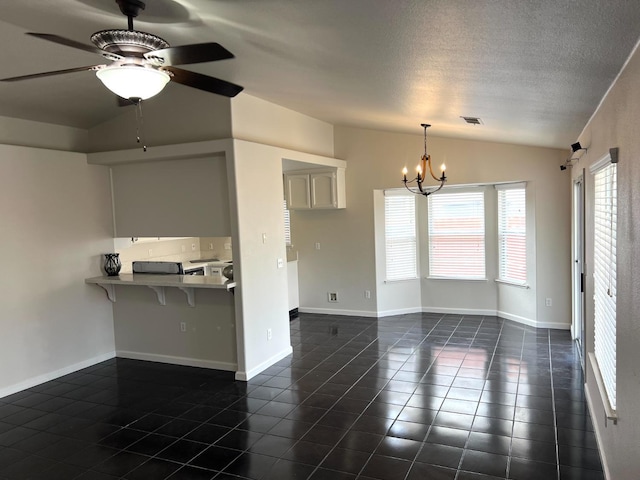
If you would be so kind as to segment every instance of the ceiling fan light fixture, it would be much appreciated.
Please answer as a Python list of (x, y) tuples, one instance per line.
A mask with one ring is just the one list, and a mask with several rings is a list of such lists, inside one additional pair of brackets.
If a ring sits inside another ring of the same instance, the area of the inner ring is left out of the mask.
[(157, 69), (134, 65), (112, 65), (100, 69), (95, 74), (107, 88), (118, 96), (128, 99), (138, 99), (145, 100), (154, 96), (161, 92), (170, 80), (170, 75), (164, 71)]

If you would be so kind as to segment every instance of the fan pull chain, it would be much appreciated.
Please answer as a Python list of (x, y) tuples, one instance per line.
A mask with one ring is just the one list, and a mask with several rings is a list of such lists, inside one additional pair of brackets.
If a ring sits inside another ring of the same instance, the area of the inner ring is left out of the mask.
[(143, 139), (144, 134), (143, 129), (144, 126), (143, 121), (142, 100), (138, 100), (135, 105), (136, 109), (136, 139), (137, 143), (141, 143), (143, 147), (143, 151), (145, 152), (147, 151), (147, 147)]

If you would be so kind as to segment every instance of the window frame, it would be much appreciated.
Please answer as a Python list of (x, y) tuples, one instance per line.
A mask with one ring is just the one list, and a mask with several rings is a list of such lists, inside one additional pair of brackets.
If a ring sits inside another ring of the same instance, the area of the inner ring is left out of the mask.
[[(428, 196), (427, 240), (427, 246), (429, 261), (429, 266), (428, 279), (439, 280), (487, 281), (487, 248), (486, 207), (487, 203), (485, 186), (479, 186), (477, 187), (472, 187), (449, 189)], [(481, 230), (474, 235), (482, 237), (482, 273), (475, 275), (466, 275), (458, 273), (446, 274), (437, 273), (434, 268), (434, 264), (433, 249), (434, 245), (432, 228), (435, 215), (433, 213), (433, 204), (448, 196), (462, 196), (460, 195), (480, 196), (482, 200), (481, 213), (476, 220), (480, 220)]]
[[(419, 249), (416, 195), (408, 192), (389, 190), (384, 190), (384, 240), (385, 272), (384, 279), (385, 283), (416, 280), (420, 278), (419, 263)], [(389, 263), (395, 259), (402, 258), (403, 254), (397, 255), (390, 255), (390, 249), (394, 242), (392, 237), (390, 242), (389, 213), (400, 214), (405, 221), (405, 225), (412, 226), (412, 229), (408, 229), (412, 235), (406, 236), (402, 236), (398, 235), (396, 243), (398, 247), (408, 242), (413, 249), (412, 264), (405, 266), (409, 273), (404, 276), (396, 276), (390, 277), (390, 272)], [(401, 199), (411, 206), (412, 213), (402, 212), (390, 212), (389, 204), (395, 200), (399, 202), (397, 199)]]
[[(497, 259), (498, 261), (496, 282), (528, 288), (527, 278), (529, 273), (527, 264), (528, 260), (527, 244), (528, 240), (527, 217), (527, 182), (516, 182), (518, 183), (498, 184), (494, 185), (496, 191), (497, 213)], [(501, 197), (508, 194), (506, 192), (515, 190), (523, 191), (522, 206), (524, 210), (523, 220), (524, 231), (520, 232), (510, 229), (503, 230), (503, 212), (504, 205)], [(505, 254), (504, 243), (503, 239), (512, 237), (522, 238), (523, 251), (521, 253), (523, 259), (524, 279), (512, 278), (504, 275), (509, 268), (504, 266), (508, 259)]]
[[(593, 274), (594, 332), (593, 353), (588, 354), (593, 361), (596, 379), (607, 413), (607, 418), (616, 418), (617, 396), (617, 357), (616, 353), (617, 309), (616, 241), (617, 231), (617, 164), (612, 162), (609, 155), (589, 168), (593, 179), (593, 250), (592, 254)], [(604, 197), (599, 199), (599, 175), (608, 175), (607, 169), (611, 169), (609, 186), (605, 185)], [(607, 292), (603, 291), (607, 284)], [(602, 250), (603, 241), (605, 244)], [(607, 186), (609, 191), (607, 196)]]

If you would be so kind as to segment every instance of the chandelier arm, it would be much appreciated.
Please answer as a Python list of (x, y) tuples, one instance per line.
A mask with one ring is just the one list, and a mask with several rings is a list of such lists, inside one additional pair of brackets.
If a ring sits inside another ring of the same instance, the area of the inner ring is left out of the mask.
[(407, 183), (409, 182), (404, 182), (404, 185), (407, 190), (411, 193), (415, 194), (418, 192), (416, 192), (409, 187)]

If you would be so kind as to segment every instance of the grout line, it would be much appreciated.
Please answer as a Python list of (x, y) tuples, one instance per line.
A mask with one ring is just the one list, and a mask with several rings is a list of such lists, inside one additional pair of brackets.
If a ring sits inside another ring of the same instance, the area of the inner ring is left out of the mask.
[(556, 466), (557, 476), (558, 480), (560, 480), (560, 471), (559, 448), (558, 437), (557, 416), (555, 400), (555, 392), (553, 378), (553, 362), (551, 344), (551, 337), (549, 329), (547, 332), (548, 347), (549, 359), (549, 364), (551, 385), (552, 407), (553, 414), (554, 436), (555, 441), (556, 461)]
[(521, 370), (524, 354), (524, 349), (527, 331), (523, 329), (523, 334), (518, 371), (518, 381), (516, 389), (514, 409), (514, 414), (512, 420), (512, 425), (510, 438), (509, 443), (509, 452), (507, 461), (506, 476), (509, 479), (511, 465), (513, 442), (513, 436), (515, 428), (515, 414), (517, 407), (520, 389), (520, 380)]
[[(322, 373), (322, 378), (318, 380), (317, 387), (300, 402), (290, 404), (292, 412), (303, 404), (306, 399), (317, 393), (334, 378), (350, 366), (361, 368), (366, 368), (363, 373), (354, 373), (358, 376), (352, 385), (336, 384), (346, 388), (341, 394), (335, 394), (336, 399), (328, 408), (316, 407), (326, 411), (314, 422), (310, 422), (310, 430), (316, 426), (331, 412), (343, 413), (332, 409), (364, 378), (379, 378), (382, 387), (375, 387), (363, 386), (363, 388), (373, 388), (377, 390), (372, 398), (354, 419), (347, 430), (340, 437), (337, 443), (330, 447), (327, 454), (317, 463), (310, 475), (314, 474), (321, 467), (321, 463), (337, 448), (344, 448), (339, 446), (340, 441), (353, 431), (351, 427), (362, 417), (370, 406), (385, 392), (395, 393), (384, 390), (389, 384), (401, 372), (406, 372), (418, 374), (423, 372), (410, 372), (410, 370), (402, 370), (409, 362), (413, 363), (420, 358), (423, 346), (434, 340), (438, 344), (432, 346), (435, 354), (430, 356), (431, 361), (418, 381), (410, 380), (402, 380), (416, 384), (412, 392), (406, 392), (409, 396), (403, 405), (392, 404), (400, 408), (400, 412), (407, 407), (407, 402), (424, 386), (421, 382), (435, 366), (438, 359), (448, 345), (462, 351), (472, 335), (470, 342), (466, 345), (466, 353), (457, 367), (452, 366), (451, 369), (457, 368), (452, 381), (448, 386), (441, 385), (445, 401), (455, 382), (459, 375), (465, 360), (476, 339), (486, 340), (497, 335), (489, 363), (485, 370), (484, 382), (480, 390), (480, 394), (473, 417), (477, 418), (479, 405), (486, 388), (493, 366), (499, 364), (495, 357), (499, 350), (501, 357), (512, 356), (510, 349), (515, 350), (516, 336), (513, 331), (505, 337), (505, 326), (511, 325), (506, 321), (500, 319), (499, 332), (497, 327), (484, 335), (482, 329), (487, 320), (484, 316), (477, 325), (475, 332), (458, 331), (464, 324), (464, 315), (459, 318), (443, 315), (439, 317), (427, 318), (418, 317), (413, 319), (409, 316), (398, 317), (401, 321), (396, 324), (389, 322), (381, 323), (378, 319), (371, 322), (356, 322), (357, 328), (346, 328), (346, 333), (350, 335), (347, 340), (329, 336), (324, 332), (320, 338), (321, 332), (310, 332), (310, 336), (316, 341), (321, 341), (316, 344), (307, 344), (301, 339), (297, 345), (299, 357), (294, 360), (290, 358), (289, 366), (282, 367), (278, 364), (279, 372), (296, 367), (291, 365), (299, 361), (303, 361), (306, 356), (314, 352), (319, 353), (326, 353), (326, 358), (318, 360), (316, 365), (311, 368), (306, 367), (300, 372), (302, 376), (285, 387), (272, 387), (263, 384), (276, 377), (278, 374), (265, 374), (262, 383), (252, 384), (244, 384), (238, 389), (238, 382), (227, 383), (225, 379), (216, 377), (197, 386), (193, 386), (201, 379), (198, 375), (191, 377), (186, 377), (186, 382), (173, 387), (177, 391), (161, 396), (166, 399), (166, 403), (181, 402), (190, 406), (179, 415), (183, 415), (200, 407), (207, 407), (218, 412), (204, 420), (192, 420), (178, 416), (156, 413), (164, 405), (156, 405), (153, 410), (147, 410), (149, 402), (145, 402), (135, 394), (127, 393), (125, 397), (126, 402), (120, 406), (112, 404), (114, 393), (110, 386), (100, 386), (100, 391), (96, 393), (94, 400), (87, 400), (64, 396), (76, 390), (92, 387), (94, 381), (89, 382), (71, 383), (77, 380), (82, 380), (94, 376), (98, 379), (97, 384), (103, 384), (102, 379), (119, 379), (126, 383), (131, 382), (151, 385), (154, 393), (159, 385), (170, 387), (165, 379), (170, 378), (166, 374), (152, 375), (156, 371), (137, 367), (130, 370), (126, 369), (121, 372), (113, 372), (111, 368), (113, 362), (105, 363), (106, 366), (96, 370), (96, 366), (90, 367), (83, 373), (77, 372), (76, 377), (69, 376), (64, 380), (55, 380), (46, 383), (58, 386), (65, 385), (74, 386), (71, 390), (59, 395), (47, 394), (43, 391), (28, 389), (31, 393), (63, 398), (72, 402), (60, 408), (62, 409), (82, 401), (92, 404), (92, 407), (82, 411), (87, 412), (97, 407), (138, 411), (142, 416), (125, 425), (119, 425), (111, 424), (116, 430), (110, 434), (86, 444), (94, 445), (110, 436), (127, 429), (140, 432), (142, 436), (137, 440), (122, 448), (115, 448), (114, 456), (123, 451), (131, 452), (130, 446), (147, 438), (159, 430), (162, 426), (150, 431), (136, 429), (133, 424), (153, 415), (159, 415), (169, 420), (164, 424), (177, 420), (194, 421), (195, 427), (181, 437), (165, 436), (175, 440), (154, 455), (135, 453), (148, 458), (140, 466), (152, 458), (162, 458), (161, 453), (200, 427), (213, 424), (208, 423), (213, 417), (227, 413), (242, 414), (247, 419), (258, 413), (263, 406), (257, 407), (252, 412), (237, 410), (231, 410), (231, 406), (238, 402), (251, 400), (268, 403), (277, 400), (257, 397), (247, 397), (252, 392), (262, 386), (283, 392), (292, 390), (297, 382), (302, 382), (305, 378), (312, 379), (315, 373)], [(524, 390), (525, 384), (521, 383), (523, 372), (523, 362), (534, 362), (536, 371), (543, 368), (544, 362), (548, 365), (550, 378), (555, 444), (556, 467), (557, 477), (560, 478), (559, 441), (559, 432), (558, 417), (562, 412), (556, 411), (556, 393), (561, 394), (555, 391), (555, 383), (560, 382), (560, 388), (575, 390), (572, 383), (567, 386), (563, 383), (568, 378), (564, 371), (565, 361), (558, 355), (564, 352), (564, 343), (555, 342), (550, 330), (544, 329), (532, 331), (523, 328), (520, 347), (520, 360), (518, 366), (518, 379), (516, 387), (514, 410), (505, 476), (509, 477), (510, 473), (515, 424), (515, 413), (520, 393)], [(370, 375), (371, 371), (377, 367), (393, 353), (394, 348), (402, 349), (401, 355), (406, 357), (403, 362), (401, 357), (397, 362), (399, 366), (388, 368), (392, 375), (383, 377), (375, 377)], [(179, 469), (186, 465), (199, 468), (188, 463), (212, 446), (220, 446), (218, 442), (235, 431), (246, 431), (239, 428), (240, 422), (234, 426), (224, 425), (219, 427), (230, 431), (218, 439), (215, 443), (195, 442), (203, 445), (204, 449), (186, 462), (182, 462), (163, 459), (176, 464)], [(350, 347), (358, 352), (348, 354), (352, 357), (348, 359), (338, 359), (336, 365), (340, 367), (335, 371), (316, 370), (320, 365), (329, 360), (335, 355)], [(527, 340), (529, 335), (536, 336), (536, 332), (540, 333), (535, 339), (543, 350), (545, 340), (548, 359), (536, 350), (530, 351), (526, 349)], [(425, 443), (434, 426), (431, 422), (413, 460), (403, 459), (411, 462), (405, 478), (409, 475), (421, 452), (426, 447)], [(461, 475), (461, 468), (470, 440), (473, 426), (467, 429), (459, 429), (467, 432), (467, 437), (462, 455), (456, 473), (456, 479)], [(389, 435), (388, 429), (386, 433), (380, 434), (382, 438), (373, 450), (364, 453), (368, 454), (368, 458), (360, 470), (361, 474), (379, 447)], [(75, 418), (85, 419), (91, 422), (92, 426), (103, 423), (104, 417), (98, 416), (94, 421), (93, 416), (85, 417), (81, 414)], [(353, 365), (355, 358), (364, 359), (373, 362), (370, 366), (364, 365)], [(438, 327), (444, 325), (443, 336), (429, 337)], [(261, 414), (277, 419), (275, 426), (286, 417), (273, 414)], [(456, 333), (470, 335), (465, 337), (461, 336), (455, 338), (466, 343), (451, 343)], [(251, 434), (261, 438), (270, 433), (250, 430)], [(291, 441), (291, 449), (303, 439), (291, 438), (283, 437)], [(41, 403), (35, 403), (24, 408), (41, 411), (38, 407)], [(249, 451), (251, 445), (241, 450), (232, 447), (240, 455)], [(223, 401), (226, 407), (218, 407), (213, 400), (217, 398)], [(317, 351), (320, 346), (336, 348), (332, 351)], [(100, 392), (106, 394), (99, 397), (109, 403), (95, 403)], [(88, 467), (82, 475), (109, 459), (105, 459), (92, 467)], [(386, 421), (393, 422), (398, 421), (399, 412), (393, 419), (379, 418)], [(267, 455), (275, 459), (274, 466), (283, 455)], [(383, 327), (383, 330), (376, 335), (372, 335), (372, 330)], [(326, 327), (336, 326), (336, 319), (331, 322), (327, 322)], [(51, 411), (41, 410), (47, 414), (56, 414), (58, 410)], [(222, 388), (217, 391), (211, 388), (216, 386), (219, 382)], [(568, 367), (576, 368), (575, 358)], [(453, 328), (448, 337), (444, 336), (449, 328)], [(559, 369), (554, 380), (554, 366)], [(292, 374), (281, 378), (292, 378), (298, 374)], [(442, 405), (436, 410), (436, 417), (441, 411)], [(41, 430), (33, 429), (37, 432), (49, 432), (48, 429)], [(554, 352), (558, 354), (557, 362), (553, 359)], [(491, 343), (487, 345), (482, 345), (483, 348), (491, 348)], [(506, 343), (501, 347), (500, 343), (504, 338)], [(303, 346), (307, 348), (311, 347), (310, 351), (304, 351)], [(535, 392), (527, 392), (527, 394), (536, 396)], [(150, 372), (152, 379), (145, 378)], [(543, 385), (538, 382), (531, 386)], [(425, 349), (425, 359), (429, 356)], [(74, 415), (71, 411), (64, 415)], [(517, 358), (514, 350), (513, 359)], [(66, 463), (63, 459), (57, 462)], [(63, 434), (59, 434), (67, 438), (71, 438)], [(377, 347), (372, 351), (371, 346)], [(220, 470), (228, 467), (229, 463)], [(23, 397), (30, 396), (25, 393)], [(536, 376), (541, 375), (537, 371)], [(459, 427), (449, 427), (455, 429)]]
[[(364, 413), (380, 394), (384, 387), (378, 388), (378, 392), (365, 408), (358, 416), (355, 420), (347, 430), (323, 458), (311, 473), (308, 478), (311, 478), (316, 471), (320, 468), (320, 466), (330, 455), (338, 446), (351, 430), (351, 426), (353, 426), (364, 414)], [(375, 452), (380, 445), (384, 440), (386, 436), (386, 431), (385, 434), (381, 435), (382, 437), (374, 449), (370, 452), (367, 460), (366, 460), (357, 475), (360, 475), (367, 465), (373, 456)], [(360, 377), (358, 381), (344, 393), (342, 397), (335, 402), (332, 407), (345, 397), (347, 392), (354, 388), (355, 384), (361, 379), (370, 371), (374, 368), (376, 364), (380, 361), (382, 357), (379, 357), (377, 361), (364, 373)], [(421, 323), (423, 321), (422, 317), (418, 320), (416, 319), (399, 340), (398, 340), (393, 344), (395, 345), (402, 340), (413, 327), (419, 322)], [(424, 337), (424, 338), (418, 345), (422, 345), (430, 333), (437, 327), (444, 317), (444, 314)], [(383, 356), (384, 357), (393, 347), (389, 347)], [(385, 386), (389, 384), (389, 383), (393, 377), (387, 379)], [(362, 351), (357, 355), (353, 358), (356, 358), (360, 355)], [(396, 373), (400, 371), (401, 367), (397, 369)], [(394, 423), (397, 419), (397, 417), (393, 419)], [(405, 365), (408, 359), (402, 364)], [(430, 369), (433, 364), (432, 362), (429, 368)], [(317, 421), (319, 422), (324, 415)], [(369, 431), (364, 433), (370, 433)]]
[[(482, 397), (482, 393), (484, 393), (487, 380), (487, 378), (490, 374), (491, 369), (495, 356), (496, 351), (501, 338), (504, 325), (504, 321), (502, 321), (501, 324), (497, 339), (496, 340), (490, 362), (487, 368), (481, 393), (480, 400)], [(455, 478), (457, 480), (460, 474), (465, 455), (471, 434), (472, 425), (469, 430), (469, 434), (465, 443), (461, 457), (458, 466)], [(484, 316), (483, 318), (482, 324), (484, 321)], [(481, 402), (478, 400), (478, 404)], [(474, 421), (476, 416), (474, 415)], [(476, 412), (477, 414), (477, 407)]]
[[(427, 430), (419, 448), (413, 459), (409, 468), (405, 476), (405, 480), (408, 478), (415, 463), (426, 443), (428, 437), (431, 432), (433, 425), (433, 420)], [(444, 343), (440, 351), (431, 364), (429, 368), (425, 373), (422, 378), (423, 378), (432, 367), (442, 352), (442, 349), (444, 349), (462, 322), (464, 317), (463, 315), (460, 320), (448, 338)], [(455, 380), (457, 376), (457, 371), (454, 379), (448, 388), (447, 393), (443, 398), (443, 403), (446, 398), (446, 396), (452, 387), (451, 386)], [(439, 409), (438, 407), (438, 413), (436, 413), (436, 419), (439, 412), (440, 413), (442, 405), (441, 404)], [(426, 341), (427, 337), (420, 343), (422, 344)], [(462, 361), (461, 364), (458, 368), (458, 373), (461, 367)], [(468, 346), (467, 350), (470, 348)]]

